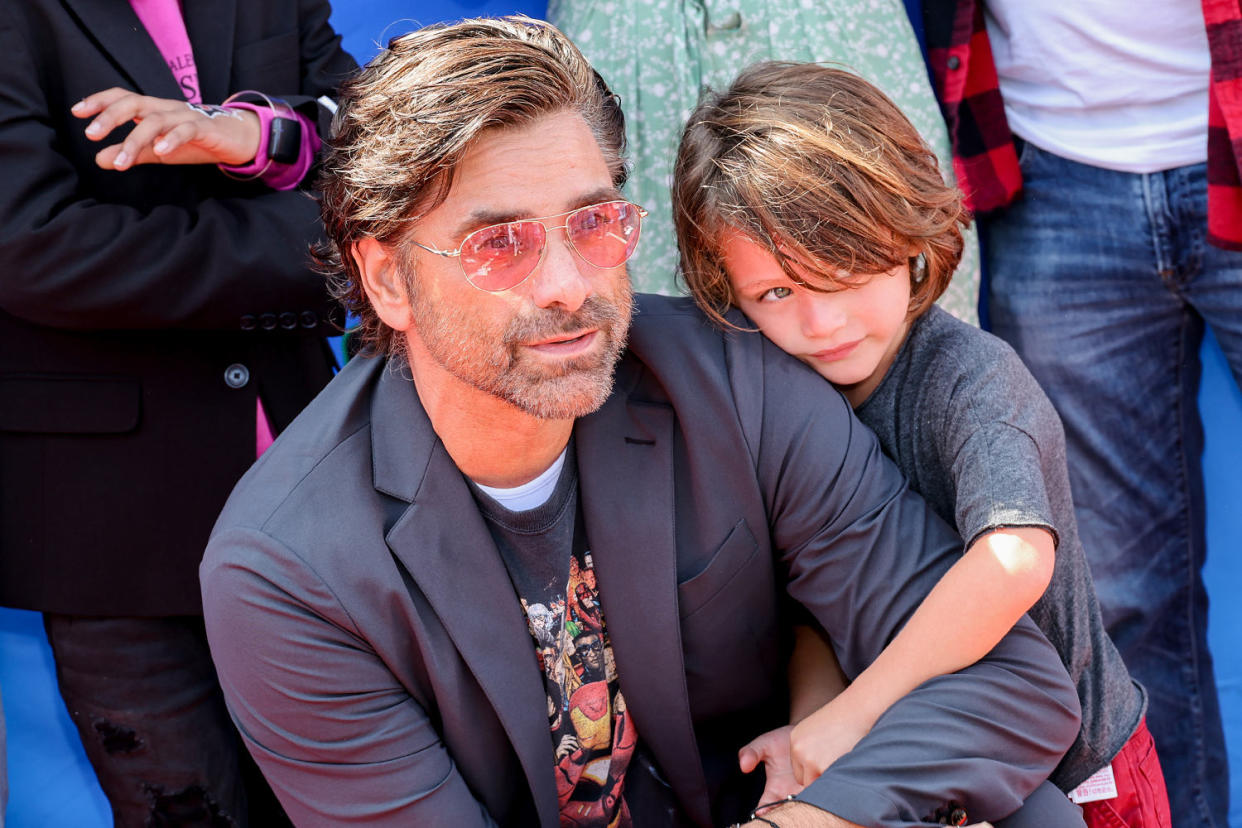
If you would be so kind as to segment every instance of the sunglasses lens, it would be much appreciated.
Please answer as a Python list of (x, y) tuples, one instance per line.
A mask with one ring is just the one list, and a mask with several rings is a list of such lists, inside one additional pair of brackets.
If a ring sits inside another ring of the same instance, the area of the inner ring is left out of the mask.
[(566, 225), (568, 236), (578, 254), (589, 263), (600, 268), (616, 267), (628, 260), (633, 253), (639, 238), (641, 226), (641, 217), (636, 206), (624, 201), (615, 201), (590, 206), (576, 211), (568, 216)]
[(461, 251), (461, 263), (464, 271), (473, 285), (485, 291), (502, 291), (513, 287), (522, 282), (538, 264), (546, 236), (545, 226), (535, 221), (518, 221), (484, 228), (469, 235), (463, 240)]

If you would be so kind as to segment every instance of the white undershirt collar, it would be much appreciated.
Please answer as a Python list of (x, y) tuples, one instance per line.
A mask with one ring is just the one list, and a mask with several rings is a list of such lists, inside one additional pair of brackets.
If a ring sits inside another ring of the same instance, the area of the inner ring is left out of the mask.
[(515, 512), (527, 511), (539, 507), (548, 501), (555, 491), (567, 455), (568, 445), (549, 467), (530, 481), (515, 487), (505, 488), (491, 487), (476, 483), (479, 489), (507, 510)]

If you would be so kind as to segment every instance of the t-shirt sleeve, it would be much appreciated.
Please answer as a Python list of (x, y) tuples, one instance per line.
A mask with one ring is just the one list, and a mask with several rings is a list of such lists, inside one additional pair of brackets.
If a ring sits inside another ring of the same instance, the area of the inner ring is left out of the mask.
[(1040, 388), (1015, 355), (1007, 351), (973, 363), (984, 367), (967, 372), (938, 409), (943, 412), (941, 458), (950, 472), (953, 489), (955, 522), (959, 533), (968, 546), (986, 532), (1003, 527), (1038, 527), (1050, 530), (1056, 543), (1057, 535), (1044, 468), (1050, 441), (1063, 441), (1058, 417)]

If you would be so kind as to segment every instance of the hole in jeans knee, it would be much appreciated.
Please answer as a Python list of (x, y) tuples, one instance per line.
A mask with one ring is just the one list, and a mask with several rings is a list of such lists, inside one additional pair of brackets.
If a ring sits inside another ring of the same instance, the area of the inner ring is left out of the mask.
[(232, 828), (236, 824), (230, 816), (222, 811), (219, 805), (202, 786), (194, 785), (169, 793), (162, 786), (147, 784), (143, 788), (152, 809), (146, 823), (146, 828)]
[(144, 745), (134, 729), (117, 725), (107, 720), (100, 719), (93, 722), (93, 727), (101, 742), (106, 753), (111, 755), (131, 753), (137, 750)]

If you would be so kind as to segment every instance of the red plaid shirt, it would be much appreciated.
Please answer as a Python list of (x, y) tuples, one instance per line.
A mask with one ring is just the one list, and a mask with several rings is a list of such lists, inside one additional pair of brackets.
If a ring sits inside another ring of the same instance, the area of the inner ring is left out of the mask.
[[(1021, 174), (1001, 98), (996, 71), (983, 20), (983, 0), (922, 0), (929, 64), (952, 143), (955, 171), (970, 208), (979, 213), (1009, 204), (1021, 190)], [(1242, 0), (1202, 0), (1212, 61), (1208, 145), (1208, 240), (1220, 247), (1242, 251)]]

